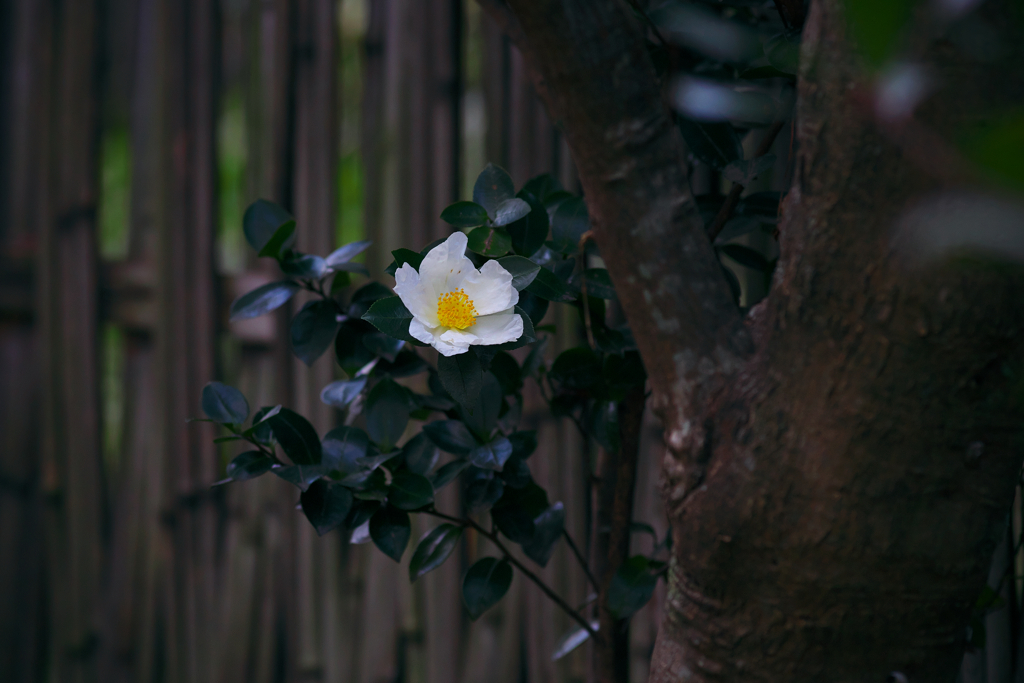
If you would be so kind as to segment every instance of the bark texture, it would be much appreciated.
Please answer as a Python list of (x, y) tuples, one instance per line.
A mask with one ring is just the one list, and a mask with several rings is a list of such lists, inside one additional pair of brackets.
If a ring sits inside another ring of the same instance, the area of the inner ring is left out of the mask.
[[(914, 264), (893, 247), (897, 219), (912, 203), (944, 187), (883, 134), (851, 96), (861, 72), (847, 40), (840, 0), (813, 2), (805, 27), (797, 121), (797, 172), (783, 209), (782, 256), (770, 297), (742, 321), (732, 304), (688, 192), (681, 151), (628, 7), (616, 0), (511, 0), (552, 118), (561, 122), (580, 173), (596, 236), (647, 365), (668, 448), (664, 464), (669, 515), (675, 533), (666, 614), (652, 662), (652, 681), (882, 681), (896, 671), (913, 681), (953, 681), (962, 655), (966, 624), (1004, 526), (1020, 465), (1023, 322), (1019, 314), (1024, 278), (1020, 268), (960, 255)], [(921, 39), (951, 93), (928, 102), (918, 118), (948, 140), (971, 117), (1020, 96), (1020, 75), (991, 65), (972, 65), (946, 43)], [(984, 7), (995, 26), (1012, 26), (997, 3)]]

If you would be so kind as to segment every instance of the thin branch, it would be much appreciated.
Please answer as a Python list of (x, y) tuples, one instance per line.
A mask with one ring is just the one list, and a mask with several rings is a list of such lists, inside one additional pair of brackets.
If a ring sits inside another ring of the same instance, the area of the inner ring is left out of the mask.
[(566, 541), (591, 584), (595, 589), (599, 589), (599, 585), (592, 573), (589, 566), (578, 547), (567, 530), (563, 529), (563, 535)]
[[(725, 225), (732, 217), (745, 186), (733, 182), (730, 192), (711, 225), (708, 229), (708, 240), (713, 243), (721, 232)], [(755, 152), (752, 158), (756, 159), (768, 153), (772, 146), (778, 134), (784, 126), (785, 121), (780, 121), (773, 124)]]
[(445, 514), (433, 509), (423, 511), (431, 515), (463, 526), (472, 528), (489, 540), (502, 552), (504, 559), (510, 563), (539, 588), (569, 616), (588, 632), (591, 638), (598, 643), (599, 636), (586, 619), (548, 586), (545, 582), (514, 557), (495, 532), (489, 531), (470, 518), (460, 518)]
[(592, 231), (588, 231), (584, 232), (579, 241), (579, 252), (581, 267), (580, 275), (581, 279), (581, 290), (585, 328), (588, 344), (592, 349), (596, 347), (592, 329), (592, 324), (586, 278), (586, 245), (587, 241), (593, 239)]

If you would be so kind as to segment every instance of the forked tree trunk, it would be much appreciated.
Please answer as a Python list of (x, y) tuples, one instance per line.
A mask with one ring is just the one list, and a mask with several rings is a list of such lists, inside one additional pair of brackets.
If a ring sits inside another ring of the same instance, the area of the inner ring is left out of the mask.
[[(669, 453), (664, 463), (669, 516), (675, 532), (668, 602), (652, 665), (652, 681), (883, 681), (894, 671), (913, 681), (953, 681), (963, 652), (965, 628), (1005, 522), (1021, 461), (1022, 407), (1017, 397), (1024, 374), (1023, 272), (980, 259), (942, 257), (917, 264), (893, 246), (897, 218), (914, 202), (943, 187), (927, 165), (911, 160), (937, 150), (906, 148), (907, 135), (886, 137), (853, 98), (861, 72), (846, 37), (841, 0), (814, 1), (805, 26), (796, 126), (796, 171), (781, 225), (782, 256), (769, 299), (743, 319), (733, 305), (686, 184), (681, 142), (665, 109), (637, 26), (623, 0), (509, 0), (513, 15), (500, 2), (485, 2), (526, 52), (553, 120), (561, 122), (580, 174), (596, 236), (647, 366)], [(949, 141), (970, 118), (1021, 97), (1020, 54), (1007, 54), (1005, 66), (971, 64), (946, 43), (927, 48), (946, 89), (920, 112), (919, 121)], [(993, 26), (1011, 27), (1005, 2), (983, 5)]]

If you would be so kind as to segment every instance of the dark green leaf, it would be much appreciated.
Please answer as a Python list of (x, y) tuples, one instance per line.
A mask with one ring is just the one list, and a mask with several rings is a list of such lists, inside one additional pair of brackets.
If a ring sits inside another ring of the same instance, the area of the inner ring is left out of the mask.
[(564, 528), (565, 513), (563, 503), (557, 502), (533, 519), (534, 530), (531, 538), (522, 544), (523, 552), (539, 565), (545, 567), (549, 561), (554, 551), (555, 545), (562, 535)]
[(715, 245), (720, 245), (725, 244), (742, 236), (756, 232), (764, 225), (770, 225), (772, 224), (763, 222), (763, 218), (759, 216), (745, 215), (738, 215), (729, 220), (725, 225), (715, 240)]
[(228, 464), (226, 472), (227, 477), (236, 481), (243, 481), (257, 477), (269, 471), (275, 462), (261, 451), (248, 451), (237, 456)]
[(412, 472), (406, 469), (402, 469), (395, 473), (388, 491), (388, 503), (402, 510), (417, 510), (433, 502), (434, 498), (434, 490), (429, 480), (424, 476)]
[(382, 357), (388, 361), (394, 363), (398, 354), (404, 346), (405, 342), (401, 339), (397, 339), (389, 335), (379, 332), (365, 334), (363, 340), (363, 344), (375, 354)]
[(287, 408), (282, 408), (279, 412), (268, 419), (275, 438), (289, 458), (297, 465), (314, 465), (320, 463), (322, 456), (322, 449), (320, 440), (313, 426), (302, 416)]
[(537, 436), (535, 430), (528, 430), (526, 431), (518, 431), (511, 434), (508, 438), (512, 446), (514, 455), (525, 460), (537, 449), (538, 443)]
[(550, 174), (545, 173), (534, 177), (528, 181), (522, 188), (521, 192), (529, 192), (541, 202), (543, 203), (548, 196), (563, 189), (559, 181)]
[(439, 490), (449, 483), (464, 470), (470, 465), (466, 460), (456, 460), (445, 465), (438, 469), (431, 478), (431, 484), (435, 491)]
[(590, 424), (589, 431), (602, 448), (610, 452), (618, 452), (620, 447), (620, 437), (618, 417), (618, 403), (614, 401), (595, 401), (590, 412)]
[(393, 378), (412, 376), (427, 371), (429, 367), (422, 358), (421, 359), (415, 351), (407, 350), (403, 350), (397, 354), (394, 362), (390, 362), (386, 359), (382, 359), (374, 368), (373, 373), (376, 376), (380, 376), (387, 375)]
[(394, 258), (392, 265), (388, 268), (388, 274), (394, 276), (395, 272), (405, 264), (409, 263), (414, 269), (418, 270), (423, 259), (425, 256), (409, 249), (402, 248), (391, 251)]
[(321, 256), (298, 254), (293, 253), (291, 257), (283, 260), (280, 264), (282, 271), (286, 274), (294, 277), (318, 279), (322, 277), (326, 271), (326, 265), (324, 260)]
[(381, 507), (380, 501), (364, 500), (355, 500), (349, 513), (344, 522), (345, 529), (355, 529), (367, 522)]
[(249, 413), (249, 406), (243, 394), (237, 388), (218, 382), (210, 382), (203, 389), (201, 397), (201, 408), (208, 417), (216, 422), (224, 424), (243, 424), (247, 418)]
[(423, 430), (434, 444), (443, 450), (458, 456), (465, 456), (478, 445), (476, 440), (462, 421), (454, 420), (444, 420), (432, 422), (424, 426)]
[(378, 330), (395, 338), (415, 344), (422, 344), (409, 335), (409, 324), (413, 317), (398, 296), (394, 296), (375, 301), (361, 318), (376, 326)]
[(564, 302), (574, 301), (574, 297), (570, 294), (566, 283), (549, 270), (545, 268), (541, 268), (538, 272), (535, 278), (525, 290), (527, 292), (549, 301)]
[(498, 207), (505, 201), (514, 197), (515, 193), (513, 181), (505, 170), (492, 164), (488, 164), (475, 181), (473, 192), (473, 202), (483, 207), (491, 219), (495, 218)]
[(300, 496), (301, 506), (304, 514), (317, 531), (318, 535), (322, 536), (342, 524), (351, 510), (353, 499), (352, 493), (346, 488), (338, 483), (319, 479), (311, 484)]
[(515, 359), (508, 353), (502, 351), (497, 353), (491, 361), (490, 372), (495, 376), (501, 387), (503, 395), (507, 395), (515, 393), (522, 387), (523, 383), (519, 366)]
[[(502, 500), (490, 512), (492, 521), (505, 536), (514, 542), (522, 544), (529, 542), (533, 536), (535, 531), (533, 516), (525, 510), (513, 504), (504, 504)], [(514, 491), (510, 487), (507, 491)]]
[(439, 356), (437, 364), (438, 373), (443, 386), (451, 397), (470, 411), (474, 411), (480, 402), (480, 393), (483, 381), (483, 368), (475, 352), (471, 349), (470, 351), (452, 356)]
[(309, 367), (329, 348), (335, 337), (340, 326), (337, 309), (332, 301), (316, 300), (307, 303), (293, 319), (290, 328), (291, 341), (294, 354)]
[(522, 290), (532, 283), (540, 269), (539, 265), (522, 256), (517, 256), (513, 255), (504, 257), (498, 260), (499, 264), (509, 272), (513, 276), (512, 285), (517, 290)]
[(587, 347), (575, 347), (565, 351), (558, 356), (554, 362), (549, 373), (549, 379), (567, 388), (584, 390), (594, 385), (595, 381), (600, 381), (602, 368), (600, 359), (594, 351)]
[(847, 24), (857, 47), (870, 64), (876, 67), (881, 66), (896, 49), (899, 44), (899, 39), (911, 17), (915, 3), (911, 0), (857, 0), (853, 2), (844, 2)]
[[(243, 231), (248, 242), (258, 253), (263, 251), (265, 247), (281, 226), (294, 221), (290, 213), (280, 206), (267, 200), (259, 199), (247, 208), (243, 217)], [(289, 247), (291, 243), (287, 243), (281, 246)]]
[(527, 216), (531, 211), (531, 205), (523, 199), (517, 198), (512, 198), (504, 201), (497, 207), (495, 217), (493, 223), (494, 226), (506, 226)]
[(497, 477), (492, 471), (479, 469), (474, 467), (467, 474), (468, 480), (464, 495), (464, 503), (470, 514), (476, 514), (489, 509), (502, 497), (505, 489), (503, 480)]
[(697, 159), (717, 170), (722, 170), (730, 163), (742, 158), (742, 149), (738, 135), (731, 124), (724, 122), (697, 122), (677, 116), (677, 123), (689, 150)]
[(506, 593), (510, 587), (513, 576), (512, 568), (507, 561), (495, 558), (487, 557), (478, 561), (469, 568), (463, 580), (462, 590), (464, 603), (471, 619), (476, 620), (488, 609), (498, 602)]
[(478, 204), (468, 201), (460, 201), (446, 207), (441, 213), (440, 218), (446, 222), (458, 228), (472, 228), (485, 224), (489, 218), (486, 209)]
[(365, 388), (367, 380), (366, 375), (349, 381), (337, 381), (325, 386), (320, 395), (321, 401), (326, 404), (339, 408), (345, 408), (358, 397), (359, 393)]
[(508, 458), (501, 473), (501, 476), (505, 483), (513, 488), (518, 489), (525, 487), (533, 480), (526, 460), (517, 456), (513, 455)]
[(383, 379), (371, 390), (366, 401), (366, 427), (370, 436), (379, 446), (383, 452), (390, 451), (403, 434), (409, 419), (409, 405), (408, 390), (389, 379)]
[(750, 268), (766, 273), (770, 272), (772, 268), (772, 264), (759, 252), (748, 247), (736, 244), (730, 244), (718, 247), (718, 250), (741, 265)]
[(374, 468), (347, 476), (341, 481), (342, 485), (353, 487), (355, 497), (364, 500), (375, 500), (383, 502), (388, 494), (386, 476), (382, 470)]
[(405, 463), (409, 470), (415, 474), (426, 475), (433, 467), (437, 461), (439, 456), (438, 448), (428, 437), (425, 433), (421, 432), (408, 441), (402, 448)]
[(278, 308), (288, 301), (300, 288), (298, 284), (292, 281), (280, 281), (264, 285), (241, 296), (234, 301), (230, 308), (230, 320), (233, 322), (261, 316)]
[(499, 257), (508, 253), (511, 248), (511, 237), (504, 229), (485, 226), (481, 226), (472, 230), (468, 236), (468, 250), (486, 256)]
[(420, 541), (410, 561), (409, 568), (409, 577), (412, 582), (443, 564), (457, 546), (462, 534), (462, 527), (451, 524), (443, 524), (426, 533)]
[(350, 262), (350, 260), (367, 249), (373, 241), (365, 240), (347, 244), (332, 252), (325, 260), (327, 266), (331, 268), (341, 264)]
[(482, 380), (478, 391), (476, 405), (472, 411), (464, 407), (460, 407), (460, 415), (468, 428), (482, 441), (489, 439), (491, 434), (496, 426), (502, 403), (503, 394), (499, 383), (492, 373), (486, 371), (482, 376)]
[(408, 513), (389, 505), (385, 505), (375, 512), (370, 519), (369, 529), (372, 540), (379, 549), (396, 562), (400, 562), (411, 535), (411, 526)]
[(347, 313), (350, 318), (361, 318), (366, 312), (372, 303), (378, 300), (388, 298), (394, 296), (393, 292), (388, 288), (379, 282), (371, 281), (354, 292), (351, 299), (351, 304)]
[(584, 199), (577, 197), (572, 197), (562, 202), (555, 211), (551, 223), (553, 247), (552, 248), (563, 253), (574, 253), (578, 251), (580, 239), (589, 228), (589, 217)]
[(362, 343), (363, 337), (369, 333), (373, 333), (374, 328), (366, 322), (350, 319), (341, 324), (339, 331), (335, 339), (335, 355), (340, 366), (350, 377), (354, 377), (358, 371), (376, 358), (375, 354)]
[(470, 463), (480, 468), (500, 471), (512, 453), (512, 445), (506, 437), (500, 435), (486, 444), (481, 445), (473, 449), (468, 455)]
[(776, 159), (775, 154), (767, 154), (755, 159), (749, 160), (738, 160), (730, 163), (723, 171), (723, 177), (738, 185), (747, 186), (762, 173), (769, 170), (774, 166)]
[(800, 35), (791, 36), (783, 33), (770, 38), (764, 45), (764, 51), (770, 64), (784, 74), (792, 76), (797, 74), (799, 65), (800, 41)]
[(609, 610), (616, 618), (621, 619), (627, 618), (645, 605), (651, 598), (657, 583), (657, 576), (651, 573), (648, 558), (638, 555), (629, 558), (617, 571), (613, 578), (609, 589), (607, 606)]
[(549, 307), (549, 301), (526, 291), (520, 293), (519, 306), (535, 324), (539, 324), (544, 318)]
[(325, 476), (330, 470), (322, 465), (318, 464), (316, 465), (297, 465), (277, 466), (272, 468), (271, 472), (280, 478), (298, 487), (301, 491), (305, 491), (314, 482)]
[(589, 268), (585, 272), (577, 273), (570, 282), (570, 285), (574, 291), (582, 293), (583, 282), (584, 277), (588, 296), (602, 299), (613, 300), (617, 299), (617, 295), (607, 270), (602, 268)]
[(522, 191), (518, 194), (518, 198), (528, 203), (531, 209), (530, 213), (516, 221), (505, 226), (511, 238), (513, 248), (517, 254), (527, 257), (533, 256), (543, 245), (548, 236), (549, 228), (549, 219), (547, 210), (542, 202), (529, 192)]
[(343, 290), (351, 284), (351, 278), (348, 272), (337, 272), (331, 280), (331, 285), (329, 294), (332, 299), (339, 299), (343, 291)]
[(243, 433), (247, 437), (249, 437), (260, 443), (269, 444), (274, 441), (272, 430), (266, 418), (280, 411), (281, 405), (270, 407), (262, 407), (253, 415), (251, 427)]
[(361, 464), (363, 460), (370, 452), (369, 436), (361, 429), (346, 424), (333, 429), (326, 434), (322, 443), (323, 461), (328, 462), (343, 475), (351, 474), (364, 469)]
[(331, 269), (331, 270), (339, 272), (353, 272), (358, 273), (369, 278), (369, 270), (363, 263), (355, 262), (344, 262), (335, 264)]
[(786, 78), (792, 80), (794, 76), (779, 69), (773, 66), (765, 65), (744, 70), (740, 74), (740, 78), (744, 80), (753, 80), (773, 78)]
[(646, 372), (639, 354), (633, 350), (621, 355), (610, 354), (604, 360), (603, 374), (605, 381), (610, 387), (619, 388), (628, 388), (634, 386), (643, 385), (646, 379)]
[(258, 256), (263, 257), (280, 258), (282, 251), (286, 248), (285, 245), (293, 243), (296, 226), (295, 221), (291, 220), (278, 227), (262, 249), (258, 251)]

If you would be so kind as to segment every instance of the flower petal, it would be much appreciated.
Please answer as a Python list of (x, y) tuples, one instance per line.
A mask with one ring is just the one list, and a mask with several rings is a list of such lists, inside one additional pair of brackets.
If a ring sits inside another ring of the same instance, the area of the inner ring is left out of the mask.
[(453, 329), (439, 328), (442, 332), (439, 338), (445, 342), (456, 345), (494, 345), (517, 340), (523, 333), (524, 326), (521, 315), (513, 313), (511, 308), (501, 312), (486, 316), (478, 317), (475, 325), (463, 331)]
[(426, 327), (437, 326), (439, 322), (437, 318), (437, 296), (411, 265), (405, 262), (395, 273), (396, 284), (394, 290), (408, 310), (413, 314), (414, 318), (420, 319)]
[(471, 261), (464, 255), (468, 239), (463, 232), (454, 232), (445, 242), (433, 248), (424, 258), (419, 267), (419, 274), (421, 279), (433, 293), (435, 307), (437, 296), (460, 287), (463, 279), (472, 273), (477, 272)]
[(518, 292), (512, 285), (513, 276), (494, 259), (485, 263), (480, 271), (475, 271), (466, 275), (460, 285), (474, 305), (478, 316), (484, 316), (497, 313), (513, 307), (519, 300)]
[(410, 323), (409, 331), (411, 336), (420, 341), (429, 344), (444, 356), (452, 356), (467, 352), (470, 344), (459, 339), (456, 343), (443, 338), (445, 333), (450, 332), (449, 328), (440, 327), (428, 328), (414, 318)]

